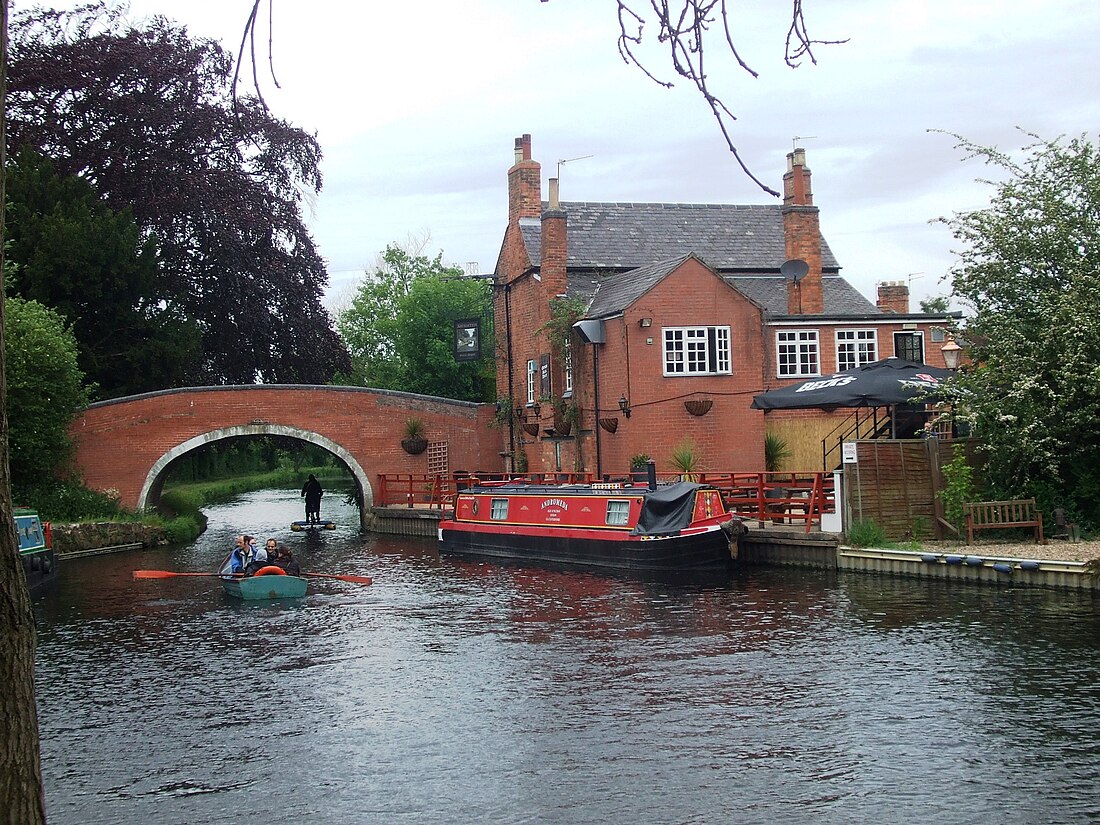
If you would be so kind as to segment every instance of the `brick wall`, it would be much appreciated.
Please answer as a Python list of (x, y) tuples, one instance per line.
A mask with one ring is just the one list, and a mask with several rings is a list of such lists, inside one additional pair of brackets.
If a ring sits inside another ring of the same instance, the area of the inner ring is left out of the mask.
[(452, 468), (499, 468), (501, 464), (495, 440), (488, 425), (494, 413), (493, 405), (480, 405), (421, 396), (336, 387), (268, 386), (181, 389), (93, 405), (75, 420), (71, 430), (76, 446), (75, 460), (88, 485), (96, 489), (117, 489), (124, 506), (137, 507), (152, 467), (191, 441), (196, 447), (217, 433), (248, 435), (275, 434), (290, 435), (345, 451), (363, 470), (370, 494), (380, 473), (427, 473), (427, 453), (411, 457), (399, 446), (405, 421), (411, 417), (423, 420), (429, 441), (447, 441)]

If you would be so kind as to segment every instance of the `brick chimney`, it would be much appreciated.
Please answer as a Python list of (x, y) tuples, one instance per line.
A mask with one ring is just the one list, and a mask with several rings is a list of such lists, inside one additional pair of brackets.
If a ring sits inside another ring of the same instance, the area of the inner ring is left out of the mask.
[(552, 177), (549, 181), (549, 201), (546, 209), (541, 216), (541, 250), (540, 273), (546, 298), (551, 299), (566, 293), (567, 218), (559, 203), (559, 180)]
[(788, 314), (819, 314), (824, 312), (822, 285), (821, 241), (818, 208), (813, 205), (811, 182), (811, 172), (806, 165), (804, 149), (798, 148), (787, 155), (787, 171), (783, 177), (784, 189), (784, 201), (782, 211), (786, 259), (803, 259), (809, 266), (809, 272), (798, 282), (788, 281)]
[(877, 289), (877, 306), (881, 312), (888, 313), (909, 314), (909, 289), (907, 284), (903, 281), (888, 282), (879, 283)]
[(531, 134), (525, 134), (515, 139), (515, 162), (508, 172), (509, 225), (516, 224), (520, 218), (538, 218), (541, 210), (541, 165), (531, 158)]

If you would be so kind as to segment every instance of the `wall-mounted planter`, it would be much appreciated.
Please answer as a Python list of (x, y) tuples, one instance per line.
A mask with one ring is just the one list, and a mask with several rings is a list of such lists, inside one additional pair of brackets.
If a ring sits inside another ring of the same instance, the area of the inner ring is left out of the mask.
[(690, 399), (683, 402), (686, 410), (693, 416), (703, 416), (707, 414), (713, 406), (713, 401), (710, 399)]
[(418, 455), (422, 453), (426, 450), (428, 443), (426, 439), (422, 438), (406, 438), (401, 441), (402, 448), (410, 455)]
[(618, 426), (618, 418), (599, 418), (599, 426), (610, 433), (616, 433)]
[(539, 431), (539, 424), (536, 422), (527, 422), (522, 425), (525, 432), (529, 435), (533, 436), (537, 436)]

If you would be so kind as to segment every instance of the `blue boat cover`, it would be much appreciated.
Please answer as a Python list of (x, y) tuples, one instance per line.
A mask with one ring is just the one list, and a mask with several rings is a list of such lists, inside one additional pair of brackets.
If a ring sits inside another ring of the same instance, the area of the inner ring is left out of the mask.
[(632, 533), (638, 535), (674, 535), (690, 524), (694, 509), (695, 493), (702, 485), (689, 482), (680, 482), (671, 486), (660, 488), (646, 494), (638, 524)]

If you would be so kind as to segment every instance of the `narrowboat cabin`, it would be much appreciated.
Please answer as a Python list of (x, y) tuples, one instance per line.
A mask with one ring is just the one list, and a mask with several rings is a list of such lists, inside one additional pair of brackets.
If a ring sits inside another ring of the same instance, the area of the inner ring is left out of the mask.
[(598, 484), (540, 485), (508, 482), (474, 484), (456, 494), (453, 515), (440, 522), (441, 552), (455, 555), (539, 562), (591, 568), (653, 573), (724, 573), (736, 556), (736, 540), (744, 528), (726, 509), (718, 489), (686, 481), (663, 487), (612, 483)]
[(15, 508), (13, 512), (19, 544), (19, 553), (29, 590), (33, 593), (37, 593), (56, 580), (58, 568), (56, 555), (52, 547), (52, 539), (49, 523), (41, 521), (36, 511), (24, 508)]

